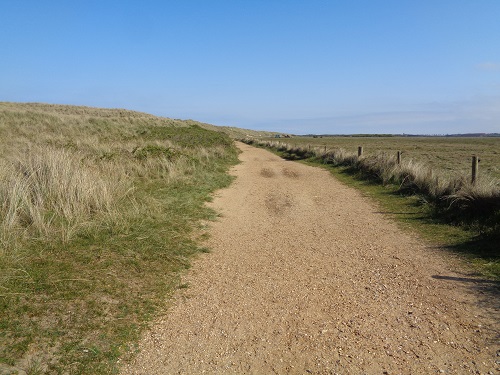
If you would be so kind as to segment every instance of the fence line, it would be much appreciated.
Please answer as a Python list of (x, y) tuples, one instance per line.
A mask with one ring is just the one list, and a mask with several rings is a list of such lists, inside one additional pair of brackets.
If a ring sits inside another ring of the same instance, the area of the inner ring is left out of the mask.
[(473, 157), (472, 155), (472, 174), (471, 183), (475, 185), (478, 177), (478, 170), (479, 164), (478, 164), (480, 160), (475, 154)]
[(472, 166), (472, 178), (467, 178), (463, 176), (449, 177), (437, 174), (428, 166), (423, 163), (410, 160), (402, 160), (402, 151), (397, 151), (393, 157), (382, 154), (377, 155), (363, 156), (363, 146), (358, 146), (358, 153), (348, 152), (341, 148), (330, 149), (325, 146), (313, 147), (309, 144), (304, 146), (295, 146), (282, 142), (267, 141), (251, 139), (242, 141), (251, 144), (255, 144), (274, 149), (284, 153), (285, 157), (293, 160), (298, 159), (314, 158), (323, 163), (338, 166), (346, 166), (362, 172), (367, 176), (375, 177), (383, 183), (395, 183), (400, 185), (400, 190), (423, 194), (440, 205), (457, 206), (483, 210), (492, 211), (500, 209), (500, 181), (496, 179), (478, 179), (478, 168), (479, 158), (474, 154)]

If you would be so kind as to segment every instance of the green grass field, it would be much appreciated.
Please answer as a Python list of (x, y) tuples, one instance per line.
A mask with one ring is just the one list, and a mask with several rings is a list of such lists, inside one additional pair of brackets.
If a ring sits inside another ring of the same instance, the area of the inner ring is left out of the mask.
[(226, 170), (237, 161), (237, 151), (228, 135), (207, 124), (161, 118), (131, 111), (34, 104), (0, 103), (0, 373), (55, 374), (109, 374), (115, 372), (117, 359), (133, 350), (140, 333), (157, 310), (165, 306), (169, 294), (180, 287), (179, 274), (189, 267), (191, 258), (204, 250), (199, 240), (206, 235), (201, 222), (215, 218), (215, 213), (204, 205), (213, 191), (229, 184), (231, 179)]
[[(492, 138), (464, 138), (442, 137), (325, 137), (321, 138), (305, 137), (295, 137), (281, 140), (292, 145), (308, 146), (307, 145), (331, 148), (342, 148), (348, 151), (357, 152), (358, 146), (362, 146), (365, 155), (372, 155), (379, 152), (383, 152), (395, 155), (397, 151), (403, 151), (402, 159), (410, 159), (425, 163), (440, 173), (450, 176), (471, 176), (471, 155), (478, 155), (481, 160), (479, 167), (480, 176), (487, 178), (493, 178), (500, 179), (500, 137)], [(265, 140), (277, 140), (271, 138)]]

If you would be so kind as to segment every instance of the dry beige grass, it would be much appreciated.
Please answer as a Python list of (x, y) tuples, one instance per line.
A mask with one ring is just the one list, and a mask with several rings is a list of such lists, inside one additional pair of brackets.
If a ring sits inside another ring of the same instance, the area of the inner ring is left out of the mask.
[(3, 218), (1, 226), (4, 237), (9, 233), (22, 234), (29, 236), (49, 238), (55, 235), (68, 240), (75, 229), (88, 224), (97, 217), (103, 218), (103, 215), (113, 215), (117, 203), (131, 187), (131, 181), (110, 163), (100, 162), (92, 163), (87, 155), (82, 152), (56, 148), (50, 145), (39, 145), (26, 142), (25, 150), (10, 154), (8, 158), (4, 159), (1, 167), (0, 198)]
[(68, 240), (78, 228), (94, 224), (103, 219), (110, 220), (116, 219), (120, 214), (116, 208), (133, 187), (133, 178), (138, 177), (145, 179), (162, 178), (172, 181), (179, 180), (193, 173), (195, 166), (193, 160), (206, 161), (219, 157), (226, 151), (218, 146), (211, 149), (201, 147), (195, 148), (178, 146), (169, 139), (141, 137), (144, 132), (153, 132), (157, 129), (177, 127), (185, 127), (187, 123), (124, 110), (100, 110), (92, 108), (31, 104), (0, 103), (0, 158), (0, 197), (2, 220), (0, 224), (3, 239), (21, 236), (57, 236)]

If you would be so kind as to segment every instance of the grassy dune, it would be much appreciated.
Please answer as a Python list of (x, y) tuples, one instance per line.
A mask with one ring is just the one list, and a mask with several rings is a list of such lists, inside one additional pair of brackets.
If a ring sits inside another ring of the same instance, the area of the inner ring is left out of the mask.
[(55, 373), (112, 373), (117, 359), (132, 348), (141, 330), (173, 290), (179, 286), (178, 273), (189, 267), (191, 257), (203, 250), (196, 241), (205, 234), (200, 221), (212, 219), (215, 213), (203, 206), (212, 191), (230, 183), (227, 168), (237, 161), (237, 153), (229, 136), (206, 124), (161, 118), (133, 111), (36, 104), (0, 103), (0, 372)]

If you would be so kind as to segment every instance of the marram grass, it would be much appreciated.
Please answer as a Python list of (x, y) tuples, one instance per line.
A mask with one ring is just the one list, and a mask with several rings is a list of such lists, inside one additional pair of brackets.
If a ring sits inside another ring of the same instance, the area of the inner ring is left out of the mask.
[(214, 217), (214, 213), (203, 205), (213, 191), (230, 183), (227, 168), (237, 162), (235, 146), (227, 134), (203, 128), (217, 129), (191, 121), (172, 120), (130, 111), (34, 104), (0, 103), (0, 373), (34, 373), (109, 374), (116, 370), (118, 358), (132, 354), (139, 334), (158, 309), (165, 306), (166, 298), (179, 284), (179, 273), (189, 267), (191, 256), (204, 251), (195, 240), (204, 234), (197, 223)]

